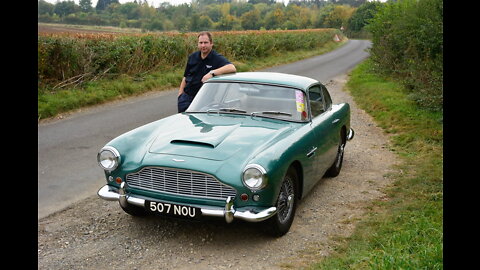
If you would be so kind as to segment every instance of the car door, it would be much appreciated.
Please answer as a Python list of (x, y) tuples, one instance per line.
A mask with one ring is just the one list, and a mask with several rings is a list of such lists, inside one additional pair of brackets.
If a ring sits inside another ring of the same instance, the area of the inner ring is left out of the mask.
[(325, 157), (326, 166), (325, 171), (329, 168), (328, 164), (332, 165), (337, 155), (338, 145), (340, 140), (341, 128), (341, 122), (339, 117), (338, 112), (334, 111), (332, 104), (332, 100), (325, 86), (324, 85), (320, 85), (322, 92), (324, 103), (325, 113), (328, 118), (328, 130), (325, 131), (328, 133), (328, 139), (329, 149)]
[(308, 122), (300, 128), (297, 132), (299, 140), (296, 141), (295, 149), (298, 151), (299, 156), (297, 158), (301, 159), (303, 170), (303, 195), (308, 194), (309, 189), (316, 183), (317, 173), (316, 165), (318, 162), (318, 157), (316, 154), (318, 148), (317, 144), (317, 140), (309, 115), (310, 110), (308, 102), (308, 97), (305, 92), (300, 90), (296, 90), (296, 101), (297, 111), (306, 113), (305, 118)]
[(315, 139), (315, 146), (316, 150), (315, 152), (316, 158), (315, 171), (317, 180), (321, 178), (325, 172), (332, 164), (331, 155), (336, 151), (337, 141), (332, 131), (335, 125), (332, 111), (331, 100), (327, 91), (325, 95), (323, 84), (318, 84), (310, 87), (308, 91), (311, 115), (312, 119), (311, 124)]

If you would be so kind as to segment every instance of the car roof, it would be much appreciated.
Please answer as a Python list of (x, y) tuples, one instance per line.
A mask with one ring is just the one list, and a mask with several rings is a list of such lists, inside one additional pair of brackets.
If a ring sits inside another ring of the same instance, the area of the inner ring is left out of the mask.
[(213, 77), (208, 82), (223, 81), (250, 82), (283, 85), (296, 88), (306, 89), (313, 84), (318, 83), (318, 81), (311, 78), (297, 75), (283, 73), (271, 72), (239, 72), (237, 73), (219, 76)]

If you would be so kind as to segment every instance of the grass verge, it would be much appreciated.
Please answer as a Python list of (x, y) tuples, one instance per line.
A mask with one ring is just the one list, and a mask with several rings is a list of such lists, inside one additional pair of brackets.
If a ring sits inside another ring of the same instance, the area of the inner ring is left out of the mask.
[[(164, 69), (151, 72), (147, 74), (140, 74), (134, 77), (125, 75), (121, 75), (113, 79), (104, 78), (94, 81), (86, 82), (76, 87), (57, 89), (48, 88), (38, 89), (38, 116), (39, 120), (56, 116), (56, 115), (84, 107), (98, 104), (120, 98), (137, 95), (150, 91), (157, 91), (173, 89), (179, 86), (183, 76), (183, 67), (175, 69)], [(339, 42), (329, 42), (324, 46), (315, 50), (311, 50), (288, 52), (268, 57), (245, 62), (233, 61), (239, 72), (252, 71), (292, 62), (318, 55), (334, 50), (344, 44), (346, 40)]]
[(309, 269), (443, 269), (443, 114), (439, 112), (432, 112), (419, 109), (412, 100), (408, 100), (408, 93), (400, 84), (375, 72), (373, 63), (369, 59), (353, 69), (347, 88), (358, 105), (372, 116), (375, 120), (387, 133), (392, 133), (391, 146), (401, 159), (397, 172), (392, 176), (395, 180), (393, 185), (386, 190), (388, 200), (376, 201), (367, 207), (366, 216), (359, 223), (353, 235), (341, 241), (333, 254), (310, 266)]

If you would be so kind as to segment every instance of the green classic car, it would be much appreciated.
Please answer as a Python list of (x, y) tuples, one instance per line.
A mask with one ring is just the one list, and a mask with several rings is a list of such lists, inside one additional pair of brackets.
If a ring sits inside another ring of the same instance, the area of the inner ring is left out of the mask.
[(137, 128), (119, 136), (108, 143), (98, 153), (97, 160), (105, 173), (107, 184), (97, 192), (102, 199), (117, 201), (125, 212), (134, 216), (152, 213), (190, 219), (200, 219), (206, 216), (223, 218), (228, 224), (236, 219), (252, 222), (261, 222), (270, 233), (278, 237), (287, 233), (293, 221), (297, 204), (324, 175), (333, 177), (338, 175), (342, 166), (344, 149), (347, 141), (353, 138), (354, 133), (350, 126), (350, 107), (348, 103), (333, 104), (326, 87), (316, 80), (301, 76), (269, 72), (245, 72), (215, 77), (205, 83), (186, 112), (173, 115)]

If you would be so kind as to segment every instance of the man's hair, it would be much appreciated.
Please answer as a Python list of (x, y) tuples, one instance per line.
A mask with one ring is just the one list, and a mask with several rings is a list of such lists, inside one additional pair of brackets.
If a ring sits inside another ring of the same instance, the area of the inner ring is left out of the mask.
[(205, 35), (207, 35), (209, 39), (210, 43), (211, 43), (213, 42), (211, 33), (207, 31), (203, 31), (199, 33), (197, 37), (197, 40), (200, 36)]

